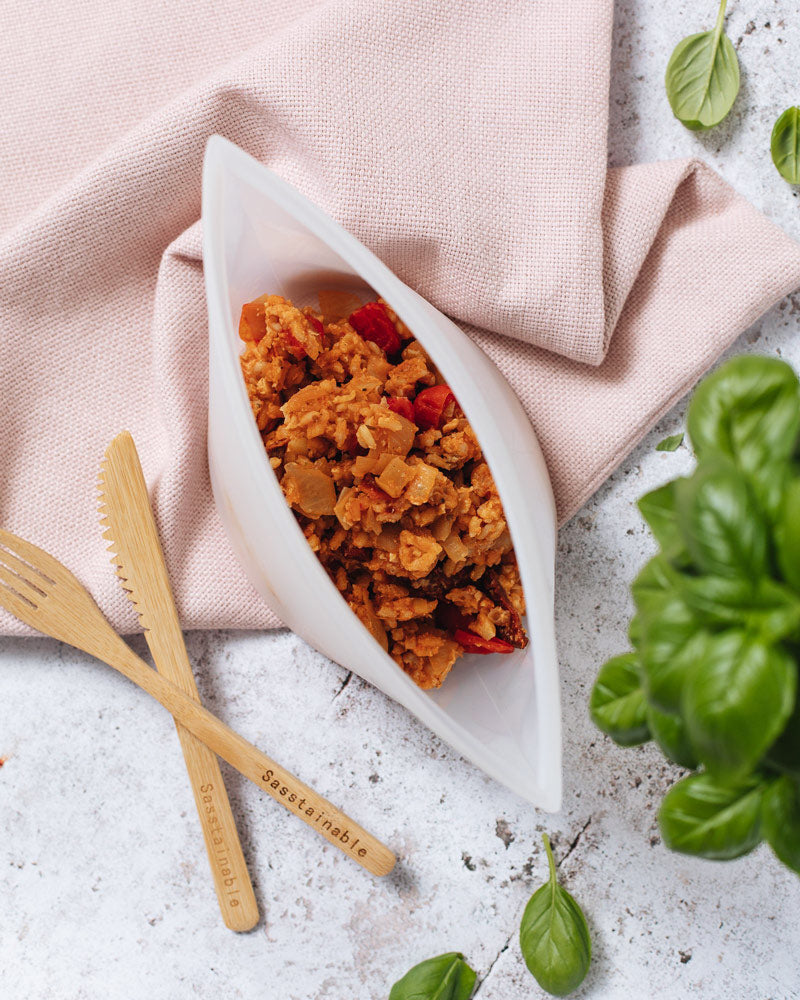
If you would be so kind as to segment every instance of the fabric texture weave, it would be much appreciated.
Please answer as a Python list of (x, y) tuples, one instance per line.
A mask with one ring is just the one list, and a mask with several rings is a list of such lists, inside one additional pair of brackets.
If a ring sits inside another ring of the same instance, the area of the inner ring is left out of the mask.
[[(0, 212), (0, 524), (44, 547), (76, 571), (120, 630), (135, 631), (138, 625), (113, 573), (97, 522), (96, 477), (104, 448), (125, 427), (134, 434), (149, 484), (184, 626), (264, 627), (277, 624), (245, 579), (228, 548), (210, 495), (205, 444), (207, 344), (199, 222), (202, 153), (209, 134), (221, 133), (276, 170), (362, 240), (406, 282), (459, 323), (494, 358), (527, 408), (545, 452), (562, 521), (573, 514), (663, 412), (685, 393), (727, 346), (777, 300), (800, 285), (800, 248), (700, 162), (685, 161), (607, 169), (606, 141), (612, 0), (451, 0), (334, 0), (288, 4), (270, 0), (204, 4), (186, 0), (110, 0), (102, 5), (46, 0), (32, 7), (1, 0), (0, 71), (4, 77)], [(23, 634), (20, 623), (0, 615), (0, 632)]]

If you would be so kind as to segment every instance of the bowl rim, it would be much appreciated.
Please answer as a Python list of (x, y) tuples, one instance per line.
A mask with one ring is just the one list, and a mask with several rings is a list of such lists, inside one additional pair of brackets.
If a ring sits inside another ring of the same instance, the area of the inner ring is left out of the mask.
[[(243, 446), (260, 458), (251, 472), (270, 497), (276, 492), (305, 554), (300, 557), (317, 583), (336, 600), (358, 626), (360, 639), (366, 639), (395, 674), (394, 691), (387, 691), (441, 737), (476, 763), (481, 769), (531, 802), (551, 813), (560, 810), (562, 789), (560, 701), (552, 608), (552, 573), (546, 578), (550, 588), (547, 636), (537, 635), (539, 651), (533, 662), (535, 691), (540, 707), (535, 717), (537, 750), (548, 766), (539, 767), (534, 790), (527, 781), (512, 781), (503, 769), (503, 759), (461, 726), (455, 731), (451, 715), (417, 686), (374, 640), (348, 606), (304, 538), (268, 462), (252, 413), (237, 358), (214, 333), (230, 327), (223, 245), (224, 221), (220, 199), (226, 174), (233, 173), (265, 197), (275, 201), (307, 229), (317, 234), (372, 290), (386, 299), (411, 330), (426, 329), (425, 311), (434, 308), (409, 288), (359, 241), (291, 185), (229, 140), (214, 134), (207, 142), (203, 171), (203, 256), (209, 314), (210, 364), (218, 366), (213, 374), (222, 380), (227, 408), (232, 413), (246, 411), (248, 430)], [(451, 383), (471, 377), (463, 370), (451, 381), (451, 366), (461, 359), (448, 358), (442, 365), (439, 345), (422, 344)], [(532, 590), (541, 591), (542, 568), (549, 563), (537, 538), (527, 533), (526, 553), (535, 548), (538, 581)], [(501, 481), (506, 475), (496, 475), (495, 463), (484, 446), (486, 431), (477, 435), (494, 476)], [(551, 507), (549, 514), (555, 526), (555, 507), (550, 493)], [(513, 539), (517, 533), (509, 515), (509, 526)], [(467, 336), (453, 325), (462, 338)], [(466, 406), (465, 413), (475, 423)]]

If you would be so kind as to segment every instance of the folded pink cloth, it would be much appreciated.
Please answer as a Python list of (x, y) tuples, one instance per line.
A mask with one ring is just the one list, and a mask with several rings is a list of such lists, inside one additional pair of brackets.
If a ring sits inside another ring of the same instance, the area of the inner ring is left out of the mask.
[[(113, 575), (97, 523), (95, 481), (104, 447), (124, 427), (135, 435), (150, 484), (183, 622), (187, 627), (275, 625), (232, 558), (211, 502), (206, 461), (206, 326), (199, 230), (201, 160), (207, 136), (219, 131), (271, 166), (371, 247), (399, 276), (463, 325), (500, 365), (524, 403), (543, 443), (562, 521), (574, 512), (661, 414), (687, 390), (730, 342), (781, 296), (800, 285), (800, 249), (702, 164), (683, 162), (605, 169), (612, 0), (450, 0), (337, 0), (289, 5), (273, 0), (212, 4), (150, 0), (45, 0), (33, 6), (2, 0), (2, 194), (0, 198), (0, 344), (3, 392), (0, 414), (0, 524), (47, 548), (79, 574), (118, 627), (133, 631), (137, 623)], [(19, 623), (2, 616), (0, 631), (22, 633)]]

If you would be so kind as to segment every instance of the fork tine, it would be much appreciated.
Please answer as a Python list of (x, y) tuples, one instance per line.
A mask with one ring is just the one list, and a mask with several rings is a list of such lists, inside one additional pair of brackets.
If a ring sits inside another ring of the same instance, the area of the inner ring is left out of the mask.
[(44, 593), (47, 583), (51, 585), (55, 582), (44, 574), (40, 569), (24, 561), (7, 549), (0, 547), (0, 565), (4, 565), (30, 585)]
[(22, 598), (28, 601), (33, 607), (37, 606), (36, 598), (40, 599), (46, 595), (43, 590), (30, 583), (26, 578), (19, 576), (0, 563), (0, 581), (6, 585), (7, 589), (14, 591)]
[(37, 609), (13, 591), (0, 583), (0, 606), (25, 623), (38, 631), (42, 631), (37, 624)]
[(40, 574), (52, 582), (56, 582), (61, 574), (62, 576), (66, 569), (56, 559), (40, 548), (10, 532), (0, 529), (0, 545), (24, 560)]

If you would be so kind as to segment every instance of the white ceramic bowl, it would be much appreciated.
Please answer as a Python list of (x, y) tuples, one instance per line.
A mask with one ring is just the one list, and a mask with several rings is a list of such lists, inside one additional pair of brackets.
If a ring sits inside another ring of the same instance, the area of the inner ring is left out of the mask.
[[(203, 180), (204, 264), (209, 316), (210, 364), (209, 460), (216, 505), (235, 551), (256, 589), (281, 620), (326, 656), (355, 672), (403, 705), (454, 748), (525, 799), (549, 811), (558, 811), (561, 800), (561, 731), (553, 610), (553, 570), (556, 528), (551, 486), (536, 437), (519, 401), (491, 361), (451, 321), (405, 285), (363, 245), (283, 180), (229, 141), (214, 135), (207, 144)], [(502, 497), (519, 564), (527, 603), (528, 648), (506, 655), (462, 657), (437, 692), (420, 690), (370, 636), (346, 604), (306, 542), (282, 494), (253, 419), (239, 365), (238, 320), (242, 304), (267, 291), (307, 304), (321, 288), (338, 288), (383, 296), (425, 347), (455, 393), (479, 439)]]

